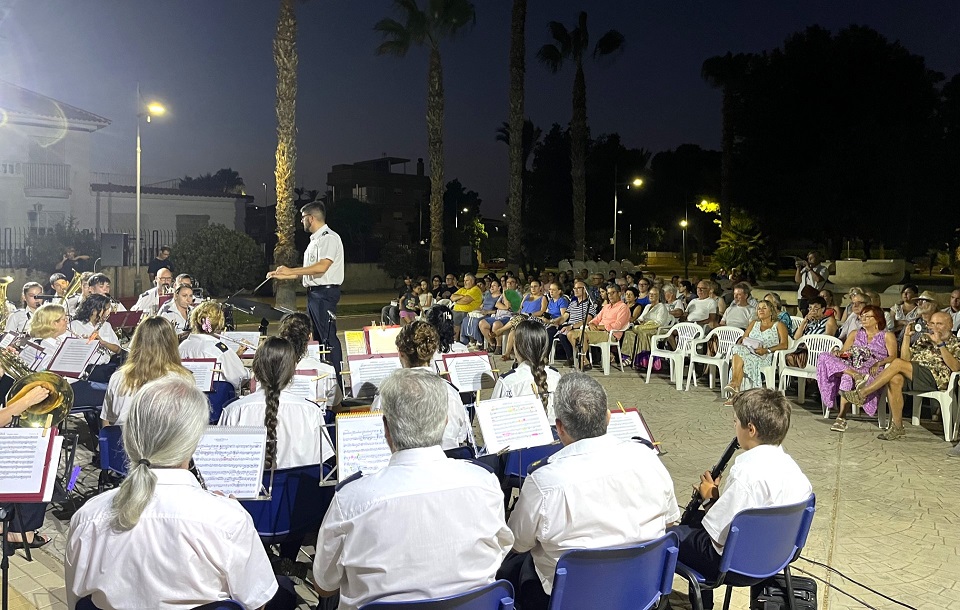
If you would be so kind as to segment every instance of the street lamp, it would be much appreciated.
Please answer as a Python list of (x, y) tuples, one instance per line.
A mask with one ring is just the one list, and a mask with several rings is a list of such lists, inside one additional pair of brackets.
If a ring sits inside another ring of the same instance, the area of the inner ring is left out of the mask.
[[(455, 229), (458, 229), (458, 224), (459, 216), (460, 212), (458, 210), (458, 212), (455, 216)], [(470, 210), (466, 207), (462, 208), (462, 213), (466, 214)]]
[(166, 111), (164, 106), (156, 102), (145, 103), (141, 95), (139, 81), (137, 87), (137, 102), (138, 106), (137, 119), (136, 146), (136, 233), (135, 241), (136, 247), (136, 273), (134, 281), (134, 292), (139, 295), (142, 289), (142, 279), (140, 274), (141, 260), (141, 246), (140, 242), (141, 228), (141, 140), (140, 125), (142, 117), (146, 117), (147, 122), (151, 122), (151, 117), (163, 115)]
[(616, 252), (617, 248), (617, 216), (623, 212), (618, 209), (618, 187), (626, 185), (629, 190), (631, 185), (640, 188), (643, 184), (643, 180), (639, 178), (634, 178), (631, 182), (619, 183), (617, 180), (617, 165), (615, 165), (614, 172), (614, 198), (613, 235), (611, 242), (613, 246), (613, 260), (617, 260), (617, 256)]
[(684, 278), (687, 279), (689, 278), (689, 267), (687, 254), (686, 241), (686, 231), (689, 223), (686, 218), (681, 220), (679, 224), (682, 229), (682, 246), (683, 250), (684, 270)]

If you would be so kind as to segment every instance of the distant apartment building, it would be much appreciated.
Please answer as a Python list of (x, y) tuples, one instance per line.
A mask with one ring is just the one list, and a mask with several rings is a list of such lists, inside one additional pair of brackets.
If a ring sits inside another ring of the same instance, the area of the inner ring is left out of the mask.
[[(327, 178), (333, 202), (350, 198), (374, 204), (375, 214), (371, 221), (371, 232), (380, 243), (397, 240), (411, 244), (421, 239), (419, 226), (429, 226), (429, 198), (431, 185), (429, 177), (425, 175), (423, 159), (418, 159), (415, 165), (415, 173), (408, 173), (409, 158), (385, 157), (352, 163), (334, 165)], [(396, 170), (402, 166), (401, 172)]]

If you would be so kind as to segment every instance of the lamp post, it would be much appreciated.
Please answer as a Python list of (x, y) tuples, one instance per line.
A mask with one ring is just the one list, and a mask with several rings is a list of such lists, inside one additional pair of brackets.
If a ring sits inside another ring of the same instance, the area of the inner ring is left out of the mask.
[(141, 140), (140, 125), (142, 117), (146, 117), (146, 122), (150, 122), (152, 116), (159, 116), (165, 113), (165, 107), (155, 101), (145, 104), (140, 91), (140, 85), (138, 81), (137, 86), (137, 102), (138, 106), (137, 119), (136, 144), (136, 232), (135, 240), (136, 248), (136, 273), (134, 281), (134, 291), (138, 296), (142, 291), (142, 279), (140, 274), (141, 260), (141, 246), (140, 242), (141, 228)]
[(617, 165), (615, 165), (614, 172), (614, 185), (613, 218), (613, 236), (611, 240), (613, 248), (613, 260), (617, 260), (617, 224), (618, 216), (621, 212), (618, 208), (618, 187), (626, 185), (628, 190), (631, 185), (635, 187), (639, 187), (643, 185), (643, 180), (639, 178), (634, 178), (631, 182), (619, 183), (617, 176)]
[[(458, 211), (455, 215), (455, 229), (459, 229), (458, 228), (459, 215), (461, 211)], [(462, 208), (462, 213), (466, 214), (470, 210), (466, 207)]]
[(689, 267), (687, 254), (686, 241), (686, 232), (688, 225), (688, 221), (685, 217), (679, 224), (682, 229), (682, 241), (684, 268), (684, 275), (685, 279), (689, 279)]

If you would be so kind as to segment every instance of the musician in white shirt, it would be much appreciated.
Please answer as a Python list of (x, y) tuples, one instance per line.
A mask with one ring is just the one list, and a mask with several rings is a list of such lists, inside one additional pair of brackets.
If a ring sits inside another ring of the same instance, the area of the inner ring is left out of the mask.
[(132, 311), (143, 311), (154, 316), (158, 311), (160, 306), (159, 300), (161, 295), (171, 295), (172, 289), (173, 275), (169, 268), (161, 268), (157, 272), (154, 282), (155, 286), (146, 291), (140, 295), (137, 301), (131, 308)]
[(167, 377), (144, 385), (136, 396), (123, 429), (123, 445), (131, 466), (119, 488), (89, 499), (70, 520), (64, 561), (67, 607), (74, 608), (79, 599), (89, 595), (98, 608), (193, 608), (202, 603), (233, 598), (248, 608), (259, 608), (272, 600), (286, 608), (296, 607), (296, 597), (288, 580), (278, 581), (249, 514), (235, 500), (207, 492), (188, 468), (192, 456), (208, 424), (209, 405), (205, 396), (189, 381)]
[(503, 497), (498, 480), (491, 472), (472, 462), (447, 458), (439, 447), (447, 418), (446, 385), (437, 376), (418, 369), (400, 369), (383, 381), (380, 390), (384, 415), (384, 436), (393, 453), (387, 466), (373, 474), (342, 482), (325, 516), (317, 541), (313, 572), (315, 585), (320, 595), (328, 598), (340, 589), (340, 610), (353, 610), (372, 601), (403, 601), (454, 595), (491, 583), (499, 566), (514, 540), (504, 521)]
[(91, 363), (96, 365), (109, 363), (111, 356), (120, 352), (120, 341), (108, 319), (111, 312), (111, 301), (108, 295), (96, 294), (91, 294), (82, 302), (69, 326), (72, 333), (79, 337), (97, 341), (103, 349), (99, 350)]
[(521, 396), (534, 394), (538, 395), (544, 406), (548, 421), (552, 423), (556, 419), (553, 407), (553, 392), (560, 380), (560, 373), (555, 369), (547, 365), (549, 344), (548, 333), (542, 324), (534, 320), (524, 320), (518, 324), (514, 331), (514, 350), (517, 362), (514, 369), (500, 376), (493, 389), (492, 398)]
[[(215, 358), (223, 380), (231, 383), (239, 394), (241, 386), (250, 376), (238, 353), (232, 350), (217, 335), (224, 331), (225, 321), (221, 305), (214, 301), (206, 301), (192, 310), (190, 321), (192, 332), (179, 346), (180, 359), (203, 358)], [(240, 350), (246, 351), (246, 346), (241, 346)]]
[(159, 309), (158, 315), (172, 323), (175, 329), (176, 334), (183, 339), (190, 330), (189, 318), (194, 301), (192, 286), (185, 284), (179, 284), (174, 288), (173, 297)]
[(317, 370), (317, 376), (323, 376), (319, 381), (318, 400), (323, 400), (323, 408), (327, 409), (339, 405), (343, 398), (341, 389), (337, 381), (334, 367), (308, 354), (308, 349), (312, 326), (309, 316), (301, 312), (296, 312), (285, 315), (281, 320), (278, 331), (278, 336), (288, 340), (293, 346), (298, 356), (297, 370)]
[(5, 328), (5, 332), (25, 333), (29, 323), (30, 319), (37, 309), (44, 302), (39, 297), (43, 289), (42, 285), (36, 282), (28, 282), (24, 284), (22, 291), (22, 303), (23, 307), (9, 314), (6, 321)]
[[(653, 540), (664, 535), (666, 526), (680, 518), (672, 480), (655, 451), (638, 441), (623, 441), (606, 433), (610, 416), (607, 406), (607, 395), (599, 382), (583, 373), (572, 373), (562, 378), (555, 392), (556, 426), (563, 448), (530, 473), (524, 483), (508, 524), (515, 535), (514, 552), (520, 553), (507, 559), (497, 576), (514, 583), (518, 604), (529, 610), (546, 609), (549, 604), (557, 562), (565, 552), (575, 549), (621, 546)], [(532, 575), (531, 563), (537, 578), (522, 578), (523, 573)]]
[(91, 276), (87, 282), (89, 289), (89, 294), (84, 300), (91, 295), (97, 294), (105, 296), (111, 301), (111, 313), (127, 311), (126, 307), (119, 301), (111, 297), (111, 281), (108, 276), (102, 273), (96, 273)]

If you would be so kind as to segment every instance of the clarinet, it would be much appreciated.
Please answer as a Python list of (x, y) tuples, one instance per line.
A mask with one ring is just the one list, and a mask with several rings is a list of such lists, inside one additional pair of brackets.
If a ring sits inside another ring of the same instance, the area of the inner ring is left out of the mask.
[[(727, 465), (732, 458), (734, 453), (740, 448), (738, 440), (735, 436), (711, 471), (711, 476), (714, 480), (721, 476)], [(690, 501), (683, 511), (680, 521), (680, 525), (690, 525), (694, 515), (697, 513), (703, 499), (699, 491), (699, 485), (694, 490)]]

